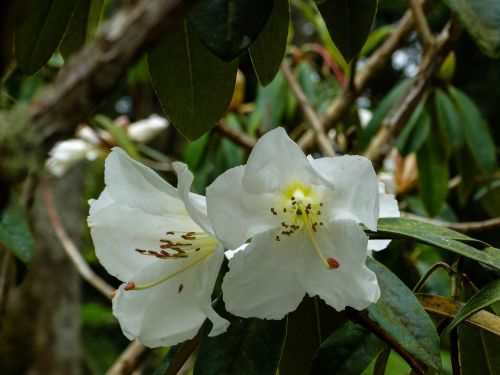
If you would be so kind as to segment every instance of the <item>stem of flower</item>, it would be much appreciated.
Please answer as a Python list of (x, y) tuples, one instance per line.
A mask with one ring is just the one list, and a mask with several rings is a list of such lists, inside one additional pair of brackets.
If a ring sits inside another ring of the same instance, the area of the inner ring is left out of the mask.
[(331, 267), (328, 261), (321, 250), (318, 244), (313, 232), (312, 225), (307, 214), (305, 214), (304, 216), (303, 214), (305, 227), (308, 236), (315, 249), (316, 252), (322, 261), (328, 269), (332, 269), (334, 267)]

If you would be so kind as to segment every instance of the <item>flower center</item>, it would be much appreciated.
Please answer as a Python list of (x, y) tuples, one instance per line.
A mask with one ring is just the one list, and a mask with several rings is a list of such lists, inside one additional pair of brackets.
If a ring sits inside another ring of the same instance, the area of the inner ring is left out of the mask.
[[(132, 281), (125, 286), (125, 290), (142, 290), (150, 288), (160, 284), (178, 275), (200, 263), (215, 251), (217, 240), (205, 232), (190, 232), (166, 231), (167, 238), (158, 240), (160, 241), (159, 250), (135, 248), (135, 251), (142, 255), (151, 256), (164, 260), (169, 260), (191, 258), (193, 261), (182, 266), (173, 272), (166, 275), (152, 282), (140, 285), (137, 285)], [(179, 294), (182, 290), (184, 286), (181, 282), (178, 289)]]
[(334, 269), (339, 268), (340, 264), (336, 259), (326, 257), (320, 247), (315, 234), (324, 223), (320, 220), (321, 212), (324, 205), (318, 198), (313, 190), (300, 184), (293, 184), (283, 192), (285, 198), (283, 206), (276, 208), (272, 207), (270, 210), (274, 216), (278, 216), (283, 220), (281, 223), (282, 230), (276, 235), (275, 240), (280, 241), (283, 236), (291, 236), (303, 229), (311, 242), (317, 254), (328, 269)]

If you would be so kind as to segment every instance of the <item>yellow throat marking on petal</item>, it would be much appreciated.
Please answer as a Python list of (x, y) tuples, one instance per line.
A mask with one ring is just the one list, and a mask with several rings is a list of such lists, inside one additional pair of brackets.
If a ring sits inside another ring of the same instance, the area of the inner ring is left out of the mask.
[(318, 243), (315, 234), (319, 228), (318, 225), (322, 227), (324, 222), (320, 221), (321, 211), (323, 204), (312, 187), (306, 186), (299, 182), (293, 182), (285, 188), (282, 193), (283, 199), (281, 207), (269, 209), (274, 216), (279, 216), (280, 219), (284, 219), (281, 223), (282, 230), (275, 238), (276, 242), (281, 240), (281, 235), (290, 236), (298, 232), (303, 228), (308, 238), (311, 242), (317, 254), (325, 266), (329, 269), (335, 269), (340, 266), (339, 262), (333, 258), (326, 258)]
[[(215, 251), (217, 244), (216, 239), (204, 232), (190, 232), (166, 231), (167, 238), (159, 240), (159, 250), (144, 249), (136, 248), (135, 251), (142, 255), (153, 256), (162, 260), (170, 260), (192, 258), (193, 261), (179, 268), (175, 271), (149, 283), (137, 285), (132, 281), (125, 286), (125, 290), (142, 290), (150, 288), (169, 280), (193, 267), (201, 262), (209, 256)], [(184, 285), (181, 283), (178, 289), (179, 294), (182, 290)]]

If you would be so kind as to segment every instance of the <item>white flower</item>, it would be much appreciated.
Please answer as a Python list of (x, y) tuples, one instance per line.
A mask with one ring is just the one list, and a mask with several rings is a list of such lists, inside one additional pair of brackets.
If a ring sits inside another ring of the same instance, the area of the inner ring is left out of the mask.
[(226, 274), (223, 284), (223, 294), (227, 310), (239, 316), (279, 319), (296, 308), (306, 293), (312, 296), (318, 295), (328, 304), (339, 311), (348, 306), (361, 310), (379, 299), (380, 293), (375, 274), (365, 266), (368, 238), (357, 223), (362, 223), (371, 230), (376, 230), (379, 211), (379, 186), (374, 170), (369, 160), (358, 156), (347, 156), (317, 159), (307, 158), (281, 127), (269, 132), (258, 141), (249, 157), (247, 165), (228, 170), (207, 188), (208, 213), (218, 237), (228, 248), (235, 248), (253, 238), (247, 248), (233, 255), (229, 263), (230, 271)]
[(147, 118), (136, 122), (129, 125), (127, 129), (127, 133), (130, 138), (135, 141), (142, 143), (148, 142), (165, 129), (170, 125), (167, 119), (156, 114), (152, 114)]
[(115, 147), (105, 161), (105, 179), (106, 187), (99, 199), (90, 201), (90, 213), (88, 221), (98, 258), (108, 272), (124, 282), (120, 287), (113, 299), (113, 313), (118, 319), (125, 335), (130, 339), (138, 338), (144, 345), (152, 347), (173, 345), (194, 337), (207, 316), (213, 323), (212, 336), (224, 332), (229, 323), (216, 314), (211, 305), (211, 295), (223, 258), (223, 248), (214, 237), (206, 215), (205, 198), (189, 192), (193, 177), (184, 163), (173, 163), (178, 177), (178, 189), (174, 188), (150, 169), (132, 159), (121, 149)]
[[(379, 218), (399, 217), (400, 215), (399, 207), (394, 195), (386, 193), (386, 188), (384, 182), (379, 182)], [(389, 244), (392, 240), (368, 240), (368, 253), (370, 256), (372, 251), (379, 251), (385, 249)]]
[(94, 160), (99, 156), (100, 152), (99, 148), (92, 144), (82, 139), (69, 139), (69, 140), (58, 142), (49, 152), (50, 157), (46, 160), (46, 166), (50, 173), (56, 176), (62, 176), (70, 168), (75, 165), (80, 161), (85, 159), (90, 160)]

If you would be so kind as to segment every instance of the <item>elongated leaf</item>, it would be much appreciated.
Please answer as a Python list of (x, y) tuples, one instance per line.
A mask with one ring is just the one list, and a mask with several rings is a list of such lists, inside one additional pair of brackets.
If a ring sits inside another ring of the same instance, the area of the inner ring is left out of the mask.
[(238, 64), (237, 60), (227, 63), (220, 60), (209, 52), (198, 40), (185, 21), (182, 26), (175, 31), (167, 34), (148, 55), (149, 70), (154, 88), (167, 116), (180, 132), (190, 140), (196, 139), (212, 128), (228, 107), (232, 97)]
[(425, 207), (431, 217), (435, 216), (442, 211), (444, 202), (448, 193), (448, 183), (449, 177), (448, 158), (447, 153), (436, 137), (428, 137), (417, 153), (417, 161), (419, 173), (419, 192)]
[(58, 46), (65, 32), (77, 2), (73, 0), (28, 0), (23, 6), (24, 10), (15, 33), (15, 50), (17, 62), (20, 69), (27, 75), (32, 75), (42, 68), (48, 61)]
[(462, 325), (458, 327), (459, 359), (462, 375), (496, 375), (500, 373), (500, 357), (498, 354), (498, 349), (500, 346), (500, 337), (485, 331), (481, 330), (466, 325)]
[(488, 265), (499, 270), (500, 270), (500, 256), (498, 251), (492, 252), (481, 251), (466, 244), (469, 243), (485, 248), (484, 244), (480, 241), (472, 239), (458, 232), (419, 220), (404, 218), (384, 218), (379, 219), (377, 232), (371, 232), (364, 230), (373, 238), (401, 239), (412, 240), (433, 246), (453, 252)]
[[(442, 317), (455, 318), (458, 312), (465, 304), (459, 301), (455, 301), (450, 298), (442, 297), (444, 296), (425, 294), (415, 294), (424, 308), (428, 312)], [(495, 315), (484, 310), (482, 310), (466, 318), (465, 322), (470, 325), (490, 332), (500, 336), (500, 318)]]
[(495, 153), (495, 147), (494, 142), (490, 134), (486, 121), (478, 108), (475, 104), (466, 94), (455, 88), (450, 87), (449, 90), (451, 96), (455, 103), (456, 107), (459, 111), (459, 114), (465, 137), (466, 144), (471, 152), (478, 167), (484, 173), (490, 173), (494, 171), (496, 158)]
[(2, 245), (14, 254), (17, 258), (26, 263), (30, 262), (34, 253), (34, 241), (25, 216), (23, 209), (19, 203), (11, 196), (11, 198), (7, 206), (0, 214), (0, 245)]
[(190, 25), (193, 29), (200, 41), (213, 53), (220, 58), (226, 61), (231, 61), (245, 51), (258, 36), (269, 18), (273, 7), (274, 0), (200, 0), (188, 17)]
[(347, 62), (349, 62), (358, 55), (366, 41), (374, 20), (377, 8), (377, 0), (326, 0), (322, 2), (318, 1), (318, 8), (327, 26), (333, 41)]
[(322, 343), (313, 360), (310, 370), (311, 375), (331, 374), (358, 375), (368, 366), (375, 356), (383, 350), (386, 345), (374, 335), (364, 328), (351, 322), (346, 322), (341, 327), (336, 330)]
[(165, 375), (165, 374), (169, 367), (175, 355), (179, 349), (181, 345), (177, 345), (170, 348), (161, 361), (159, 365), (155, 370), (152, 375)]
[(474, 189), (475, 185), (474, 177), (477, 172), (477, 168), (472, 156), (468, 148), (463, 146), (460, 150), (453, 155), (455, 162), (456, 167), (461, 179), (457, 188), (458, 197), (460, 205), (464, 206), (469, 198)]
[(290, 8), (288, 0), (274, 0), (274, 4), (272, 12), (267, 23), (257, 39), (251, 46), (249, 50), (253, 66), (260, 83), (265, 86), (273, 80), (279, 69), (285, 53), (286, 48), (288, 31), (290, 20)]
[(381, 291), (381, 296), (378, 302), (368, 307), (369, 317), (375, 321), (406, 350), (425, 364), (439, 370), (441, 366), (439, 338), (432, 321), (426, 313), (411, 290), (395, 275), (381, 264), (371, 258), (367, 258), (367, 265), (376, 275)]
[(443, 90), (439, 89), (434, 89), (434, 99), (437, 121), (441, 131), (445, 140), (444, 144), (454, 150), (460, 148), (464, 143), (464, 136), (459, 115), (458, 108), (456, 108), (453, 102)]
[(104, 0), (79, 0), (76, 8), (72, 16), (65, 34), (60, 44), (59, 48), (63, 57), (66, 59), (72, 54), (79, 50), (85, 43), (94, 37), (100, 20)]
[(212, 327), (211, 323), (205, 324), (194, 370), (194, 375), (246, 374), (251, 375), (276, 375), (284, 345), (287, 324), (286, 319), (278, 320), (245, 319), (232, 316), (224, 310), (222, 300), (217, 302), (215, 308), (220, 315), (229, 320), (231, 324), (226, 333), (213, 337), (207, 336)]
[(425, 102), (425, 97), (414, 111), (397, 140), (396, 145), (401, 155), (406, 156), (411, 153), (417, 151), (427, 139), (429, 135), (431, 127), (431, 118), (426, 109)]
[[(500, 300), (500, 280), (496, 280), (491, 283), (485, 287), (472, 297), (470, 299), (458, 312), (456, 316), (453, 320), (447, 327), (443, 333), (443, 334), (447, 334), (455, 327), (463, 321), (473, 314), (486, 307)], [(500, 323), (499, 326), (500, 329)]]
[(473, 39), (485, 53), (491, 57), (500, 57), (500, 3), (496, 0), (445, 0), (445, 2), (453, 11), (457, 13), (464, 26)]

